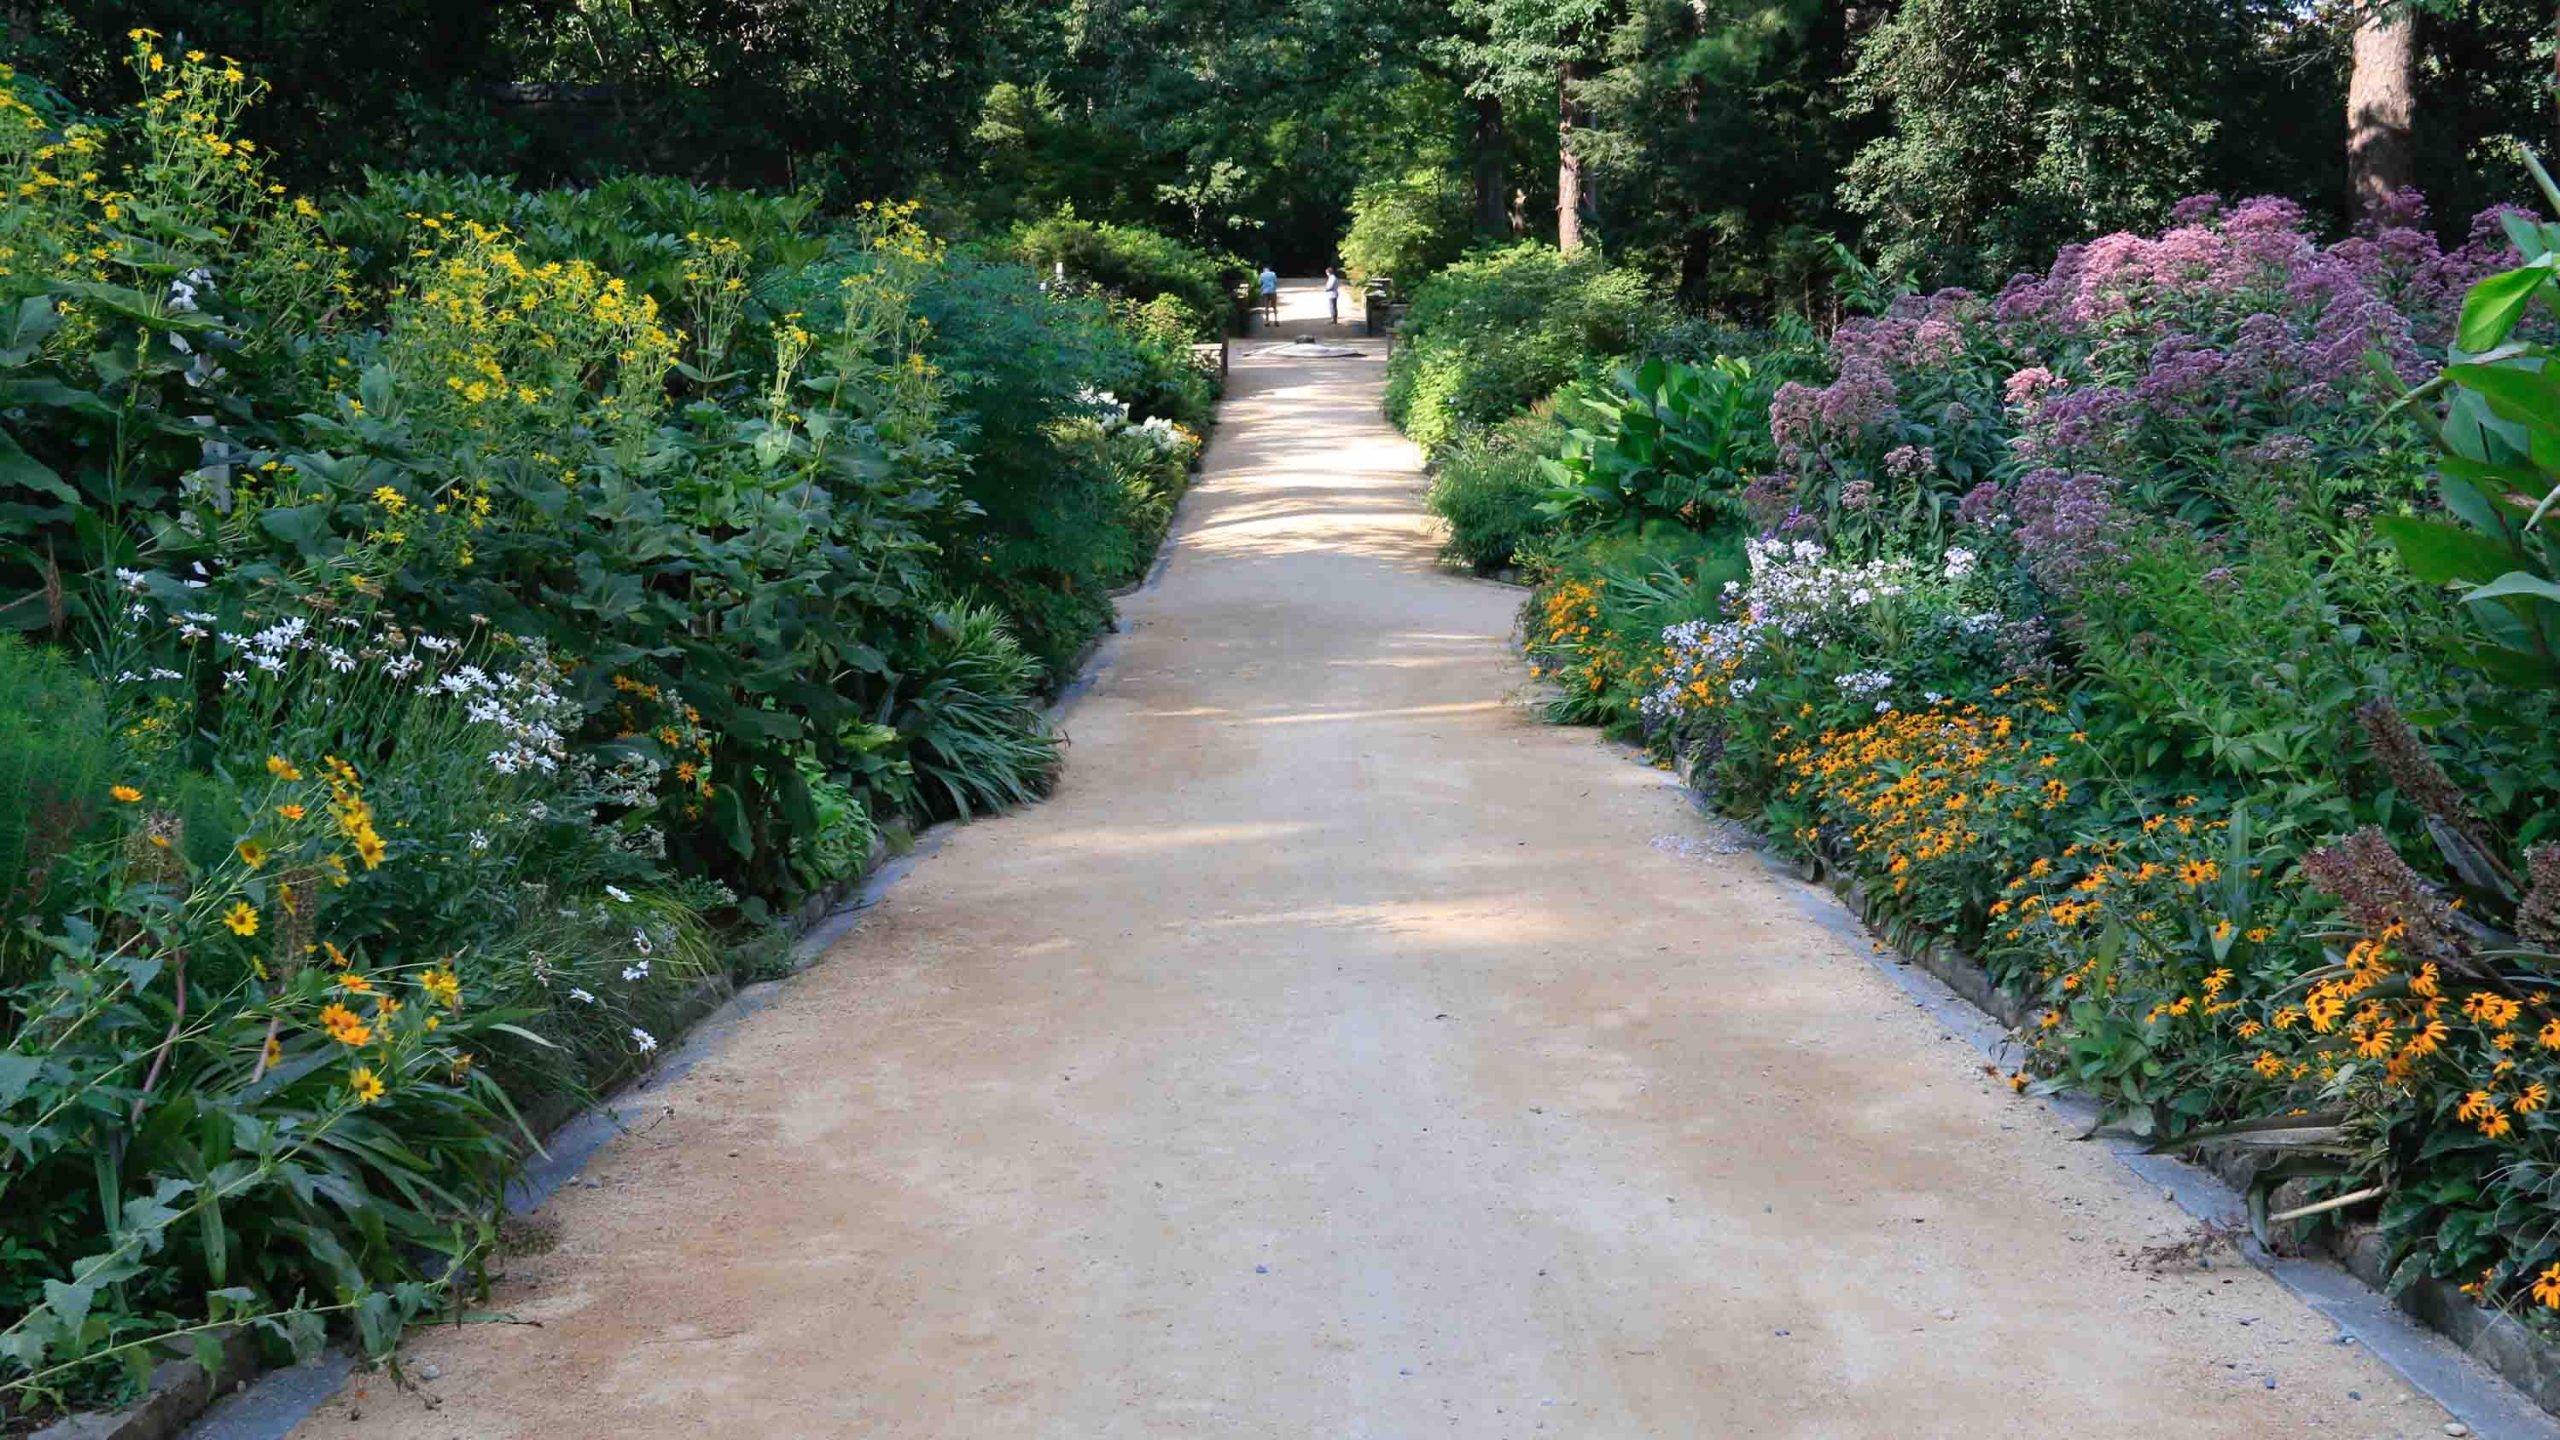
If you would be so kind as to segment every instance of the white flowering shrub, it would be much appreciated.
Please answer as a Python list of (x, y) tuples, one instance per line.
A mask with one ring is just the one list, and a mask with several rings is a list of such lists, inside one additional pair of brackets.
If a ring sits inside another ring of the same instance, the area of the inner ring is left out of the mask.
[[(1846, 564), (1814, 541), (1762, 538), (1748, 544), (1749, 579), (1727, 583), (1723, 619), (1686, 622), (1663, 631), (1662, 680), (1640, 699), (1641, 714), (1660, 732), (1712, 731), (1732, 708), (1761, 695), (1764, 683), (1781, 680), (1827, 688), (1827, 707), (1885, 713), (1900, 705), (1935, 703), (1986, 671), (1985, 655), (2018, 638), (1974, 552), (1952, 547), (1930, 560), (1890, 556)], [(1702, 736), (1673, 735), (1674, 743)]]

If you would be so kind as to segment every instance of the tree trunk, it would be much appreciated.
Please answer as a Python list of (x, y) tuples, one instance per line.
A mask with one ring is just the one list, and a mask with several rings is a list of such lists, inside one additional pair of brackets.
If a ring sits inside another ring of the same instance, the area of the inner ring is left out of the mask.
[(2351, 206), (2358, 219), (2372, 223), (2391, 213), (2393, 196), (2414, 183), (2413, 127), (2414, 109), (2415, 19), (2403, 6), (2384, 11), (2369, 0), (2353, 37), (2353, 64), (2348, 91), (2348, 159)]
[(1578, 68), (1574, 61), (1568, 60), (1559, 63), (1559, 96), (1557, 232), (1559, 250), (1569, 254), (1581, 246), (1582, 196), (1581, 162), (1575, 150), (1575, 124), (1577, 107), (1572, 93)]
[(1501, 234), (1510, 228), (1507, 199), (1506, 141), (1501, 103), (1497, 96), (1485, 95), (1475, 101), (1476, 117), (1474, 167), (1474, 210), (1477, 225), (1488, 234)]

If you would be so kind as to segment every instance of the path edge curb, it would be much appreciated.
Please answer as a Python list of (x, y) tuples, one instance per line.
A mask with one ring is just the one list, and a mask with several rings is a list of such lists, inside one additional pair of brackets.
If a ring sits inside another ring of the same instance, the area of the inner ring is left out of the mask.
[[(2351, 1338), (2484, 1440), (2552, 1440), (2560, 1435), (2560, 1347), (2537, 1337), (2513, 1317), (2484, 1310), (2441, 1280), (2421, 1279), (2395, 1298), (2385, 1291), (2380, 1236), (2368, 1226), (2341, 1238), (2324, 1235), (2307, 1242), (2312, 1257), (2276, 1255), (2250, 1238), (2239, 1247), (2242, 1256), (2339, 1329), (2340, 1344)], [(1882, 940), (1863, 884), (1834, 868), (1780, 854), (1757, 829), (1715, 812), (1698, 789), (1673, 781), (1700, 814), (1750, 831), (1759, 863), (1775, 876), (1794, 883), (1799, 907), (1853, 951), (1916, 1003), (1995, 1063), (2016, 1050), (2014, 1033), (2033, 1020), (2032, 1008), (1995, 985), (1987, 969), (1951, 942), (1935, 936), (1915, 954)], [(2207, 1152), (2197, 1162), (2151, 1152), (2138, 1141), (2094, 1136), (2102, 1107), (2082, 1091), (2063, 1091), (2043, 1097), (2050, 1111), (2101, 1140), (2117, 1161), (2199, 1221), (2228, 1225), (2245, 1220), (2248, 1164), (2236, 1154)]]

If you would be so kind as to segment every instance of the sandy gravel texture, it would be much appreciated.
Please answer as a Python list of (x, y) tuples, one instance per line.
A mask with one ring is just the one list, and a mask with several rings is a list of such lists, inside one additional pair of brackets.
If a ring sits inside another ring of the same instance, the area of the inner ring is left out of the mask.
[[(2370, 1437), (2440, 1435), (2445, 1416), (2264, 1277), (2237, 1264), (2152, 1275), (2124, 1256), (2188, 1230), (2179, 1211), (1981, 1068), (1751, 856), (1728, 854), (1669, 780), (1583, 732), (1541, 727), (1512, 701), (1525, 678), (1508, 641), (1519, 591), (1437, 570), (1415, 451), (1377, 417), (1381, 359), (1257, 360), (1244, 342), (1221, 425), (1162, 583), (1130, 600), (1105, 673), (1074, 711), (1067, 775), (1050, 803), (958, 831), (839, 946), (669, 1093), (670, 1115), (613, 1145), (545, 1210), (557, 1247), (507, 1260), (495, 1303), (530, 1322), (419, 1334), (407, 1357), (440, 1373), (414, 1396), (375, 1376), (335, 1399), (297, 1432), (308, 1437), (1324, 1437)], [(1323, 328), (1320, 295), (1293, 285), (1290, 312)]]

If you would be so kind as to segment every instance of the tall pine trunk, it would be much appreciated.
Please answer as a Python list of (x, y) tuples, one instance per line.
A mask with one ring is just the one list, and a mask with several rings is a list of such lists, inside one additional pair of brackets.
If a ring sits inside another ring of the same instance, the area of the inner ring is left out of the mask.
[(2389, 213), (2393, 195), (2414, 183), (2413, 123), (2414, 111), (2415, 18), (2403, 4), (2386, 7), (2369, 1), (2353, 35), (2353, 63), (2347, 99), (2348, 139), (2347, 148), (2351, 205), (2358, 219), (2373, 223)]
[(1575, 150), (1575, 125), (1577, 108), (1573, 92), (1578, 70), (1576, 63), (1568, 59), (1559, 64), (1558, 97), (1559, 101), (1557, 231), (1559, 249), (1568, 254), (1580, 248), (1583, 199), (1581, 161)]
[(1508, 204), (1506, 141), (1501, 103), (1497, 96), (1485, 95), (1475, 101), (1476, 119), (1474, 141), (1474, 211), (1478, 227), (1487, 234), (1502, 234), (1512, 228)]

